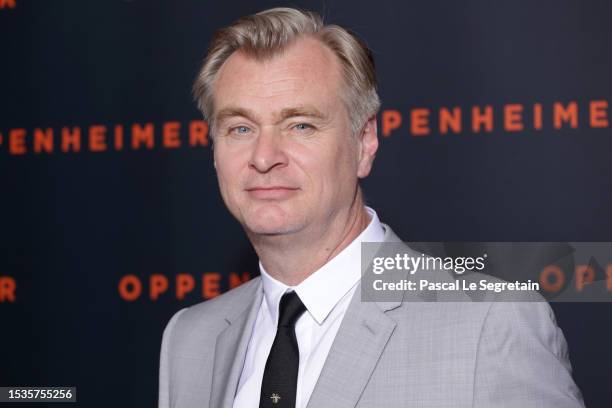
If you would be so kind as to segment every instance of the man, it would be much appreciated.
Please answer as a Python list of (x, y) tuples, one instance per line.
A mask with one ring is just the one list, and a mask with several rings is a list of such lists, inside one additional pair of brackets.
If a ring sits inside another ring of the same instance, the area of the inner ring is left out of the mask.
[(365, 205), (358, 181), (369, 174), (378, 147), (376, 117), (379, 106), (372, 55), (362, 42), (339, 26), (325, 26), (316, 14), (281, 7), (243, 18), (216, 34), (194, 88), (196, 99), (211, 128), (214, 144), (214, 159), (221, 193), (226, 206), (243, 227), (259, 256), (261, 276), (219, 297), (177, 312), (165, 328), (161, 351), (159, 407), (191, 408), (298, 407), (582, 407), (581, 396), (571, 377), (565, 341), (546, 303), (491, 303), (363, 302), (360, 295), (360, 242), (396, 242), (401, 240)]

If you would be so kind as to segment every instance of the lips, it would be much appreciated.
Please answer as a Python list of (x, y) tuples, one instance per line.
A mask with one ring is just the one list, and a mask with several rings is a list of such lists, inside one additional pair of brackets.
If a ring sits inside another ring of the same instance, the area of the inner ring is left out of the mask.
[(245, 189), (251, 197), (256, 199), (271, 200), (275, 200), (288, 198), (295, 194), (299, 189), (297, 188), (282, 186), (258, 186)]

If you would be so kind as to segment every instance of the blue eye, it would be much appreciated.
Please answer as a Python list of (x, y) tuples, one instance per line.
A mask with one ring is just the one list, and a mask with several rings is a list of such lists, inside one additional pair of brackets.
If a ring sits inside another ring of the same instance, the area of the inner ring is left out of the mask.
[(231, 130), (235, 133), (243, 135), (248, 133), (251, 130), (246, 126), (238, 126), (234, 128)]
[(308, 124), (304, 123), (300, 123), (295, 126), (296, 129), (301, 130), (307, 130), (312, 128), (312, 126)]

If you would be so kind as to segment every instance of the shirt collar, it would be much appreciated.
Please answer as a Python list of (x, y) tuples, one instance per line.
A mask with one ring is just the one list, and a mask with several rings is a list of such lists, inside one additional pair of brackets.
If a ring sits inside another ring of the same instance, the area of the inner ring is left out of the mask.
[(365, 208), (371, 218), (368, 225), (352, 242), (333, 258), (299, 284), (292, 287), (286, 285), (270, 276), (265, 270), (260, 261), (259, 265), (265, 300), (270, 318), (276, 324), (278, 316), (278, 307), (280, 299), (285, 292), (295, 290), (309, 312), (318, 324), (322, 323), (340, 300), (359, 280), (361, 276), (361, 242), (383, 242), (385, 232), (375, 211), (367, 206)]

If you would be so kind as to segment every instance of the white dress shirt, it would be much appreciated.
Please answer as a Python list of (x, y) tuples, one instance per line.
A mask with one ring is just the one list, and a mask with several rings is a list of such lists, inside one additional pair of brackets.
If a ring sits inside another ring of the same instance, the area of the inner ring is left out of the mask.
[(384, 230), (375, 211), (368, 207), (365, 207), (371, 219), (366, 229), (345, 248), (328, 262), (295, 287), (288, 286), (273, 278), (266, 272), (263, 266), (259, 263), (264, 294), (254, 326), (234, 402), (232, 408), (257, 408), (259, 404), (261, 386), (266, 362), (276, 334), (279, 304), (281, 297), (285, 292), (293, 290), (297, 293), (307, 310), (296, 322), (295, 330), (299, 349), (299, 364), (295, 408), (305, 408), (320, 374), (332, 344), (361, 276), (361, 242), (382, 242), (384, 238)]

